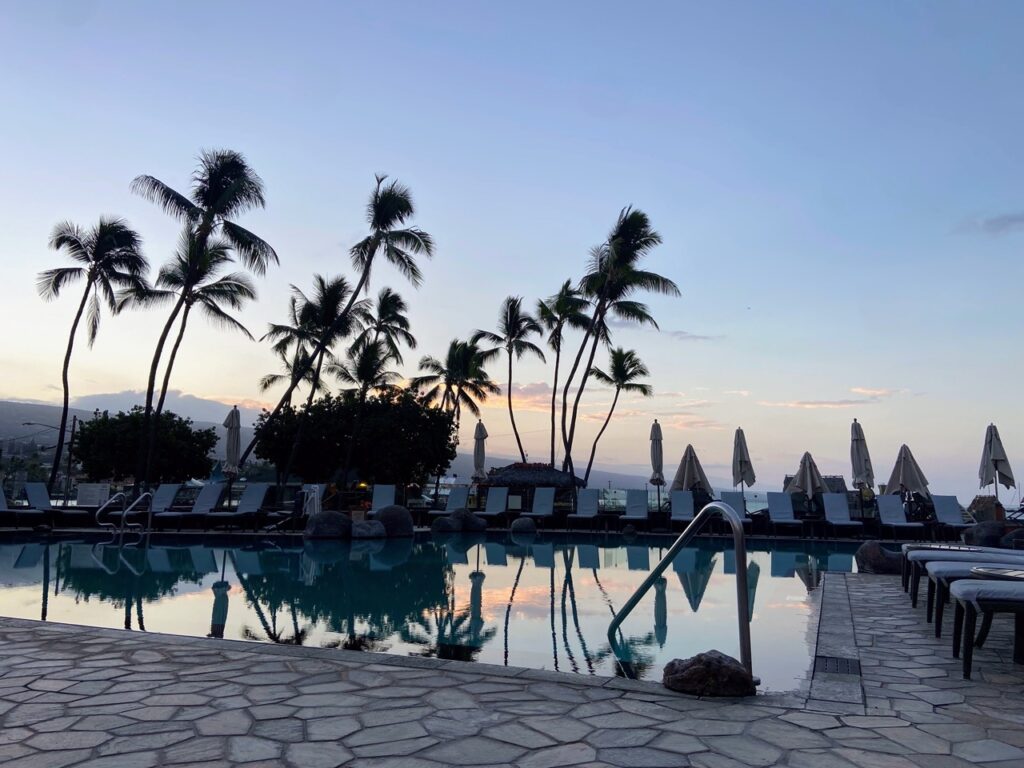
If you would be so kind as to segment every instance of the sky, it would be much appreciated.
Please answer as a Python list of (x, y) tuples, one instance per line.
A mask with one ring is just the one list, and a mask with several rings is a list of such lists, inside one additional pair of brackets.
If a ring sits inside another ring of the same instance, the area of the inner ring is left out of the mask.
[[(366, 232), (363, 210), (376, 173), (388, 173), (413, 189), (419, 226), (433, 234), (438, 248), (418, 291), (387, 267), (375, 270), (372, 291), (389, 284), (407, 298), (419, 347), (405, 355), (404, 375), (413, 375), (420, 354), (443, 355), (449, 339), (494, 327), (502, 298), (520, 294), (530, 306), (582, 272), (589, 247), (602, 242), (623, 205), (640, 207), (664, 238), (645, 266), (678, 282), (683, 296), (647, 298), (661, 331), (615, 328), (613, 343), (635, 350), (650, 368), (653, 398), (622, 398), (597, 455), (604, 467), (643, 472), (652, 418), (664, 425), (666, 462), (672, 465), (692, 442), (712, 479), (728, 480), (734, 428), (744, 427), (761, 488), (775, 489), (809, 449), (822, 471), (849, 475), (849, 424), (855, 416), (863, 424), (880, 483), (886, 480), (901, 442), (909, 444), (936, 492), (973, 496), (985, 426), (997, 422), (1012, 464), (1024, 442), (1024, 415), (1018, 406), (1020, 316), (1016, 304), (1024, 244), (1024, 49), (1019, 44), (1024, 7), (1014, 2), (538, 3), (141, 3), (73, 0), (35, 3), (0, 2), (0, 69), (3, 86), (0, 264), (7, 332), (0, 348), (0, 397), (59, 402), (61, 355), (75, 306), (74, 291), (49, 305), (35, 294), (35, 274), (63, 261), (46, 246), (50, 229), (61, 219), (91, 225), (102, 213), (123, 216), (139, 231), (154, 267), (171, 256), (179, 224), (128, 190), (132, 178), (146, 172), (184, 191), (201, 148), (242, 151), (266, 183), (267, 206), (239, 220), (274, 245), (282, 262), (256, 281), (260, 298), (238, 316), (255, 335), (284, 318), (290, 283), (307, 288), (314, 273), (352, 275), (346, 249)], [(187, 394), (228, 404), (269, 402), (255, 381), (276, 366), (268, 347), (198, 322), (186, 338), (171, 385)], [(77, 349), (71, 371), (73, 397), (142, 389), (163, 316), (154, 310), (104, 318), (95, 347)], [(518, 418), (530, 458), (545, 458), (551, 365), (527, 359), (513, 373)], [(611, 392), (597, 385), (586, 392), (578, 464), (611, 402)], [(496, 398), (484, 410), (492, 453), (516, 451), (503, 401)]]

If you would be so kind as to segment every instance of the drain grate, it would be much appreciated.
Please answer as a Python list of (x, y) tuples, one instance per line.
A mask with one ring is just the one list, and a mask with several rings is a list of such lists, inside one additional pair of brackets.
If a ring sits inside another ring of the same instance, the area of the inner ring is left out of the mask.
[(852, 675), (861, 675), (861, 666), (859, 660), (854, 658), (817, 655), (815, 661), (815, 673), (830, 673)]

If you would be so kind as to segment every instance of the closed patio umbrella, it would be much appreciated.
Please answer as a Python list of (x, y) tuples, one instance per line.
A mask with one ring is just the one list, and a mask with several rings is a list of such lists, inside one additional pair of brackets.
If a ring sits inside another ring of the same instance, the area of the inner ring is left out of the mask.
[(802, 457), (796, 473), (783, 490), (787, 493), (792, 494), (803, 492), (810, 498), (817, 493), (827, 493), (828, 489), (819, 471), (813, 458), (809, 452), (805, 452)]
[(485, 469), (486, 451), (485, 446), (485, 442), (488, 436), (487, 431), (481, 420), (478, 420), (474, 434), (474, 472), (472, 476), (472, 480), (479, 482), (487, 480), (487, 475)]
[(1015, 487), (1015, 480), (999, 435), (997, 427), (991, 423), (986, 430), (985, 439), (979, 472), (980, 486), (994, 485), (996, 498), (998, 499), (998, 484), (1003, 484), (1007, 489)]
[(907, 445), (903, 444), (900, 449), (885, 491), (890, 494), (896, 493), (900, 494), (904, 491), (915, 492), (929, 499), (930, 495), (928, 488), (928, 481), (916, 461)]
[(851, 459), (853, 484), (855, 488), (872, 488), (874, 484), (874, 473), (863, 430), (858, 421), (854, 419), (851, 428)]
[(664, 475), (663, 442), (662, 430), (656, 418), (650, 430), (652, 475), (649, 482), (657, 487), (657, 508), (661, 510), (661, 500), (660, 489), (665, 483)]
[(241, 451), (240, 440), (241, 421), (238, 407), (234, 405), (222, 424), (226, 428), (225, 437), (225, 452), (226, 456), (223, 471), (226, 475), (238, 475), (240, 471), (239, 464)]
[(698, 489), (703, 490), (708, 494), (713, 495), (712, 487), (706, 476), (692, 445), (688, 445), (685, 451), (671, 486), (671, 490), (678, 490), (689, 491)]
[(734, 439), (734, 448), (732, 464), (732, 472), (733, 486), (740, 486), (744, 484), (751, 487), (757, 479), (751, 461), (744, 433), (742, 428), (737, 428)]

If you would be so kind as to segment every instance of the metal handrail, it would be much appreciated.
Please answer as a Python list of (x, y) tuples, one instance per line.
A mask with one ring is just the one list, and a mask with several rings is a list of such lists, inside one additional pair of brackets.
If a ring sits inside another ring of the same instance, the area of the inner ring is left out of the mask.
[(623, 657), (616, 634), (622, 622), (659, 578), (682, 548), (693, 538), (706, 521), (716, 514), (721, 515), (730, 525), (733, 535), (736, 565), (736, 578), (738, 619), (741, 661), (747, 671), (753, 674), (752, 667), (749, 619), (749, 598), (747, 588), (747, 564), (743, 518), (729, 505), (723, 502), (712, 502), (701, 509), (656, 566), (619, 611), (615, 613), (608, 629), (607, 636), (612, 649), (621, 665)]
[(117, 501), (121, 501), (123, 511), (123, 505), (127, 498), (124, 492), (119, 492), (110, 498), (97, 509), (95, 517), (96, 523), (100, 528), (116, 528), (115, 524), (107, 522), (103, 522), (100, 518), (101, 514)]

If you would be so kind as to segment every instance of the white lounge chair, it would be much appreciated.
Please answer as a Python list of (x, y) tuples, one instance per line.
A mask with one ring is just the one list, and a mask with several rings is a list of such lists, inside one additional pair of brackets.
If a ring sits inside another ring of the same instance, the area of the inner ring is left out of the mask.
[(767, 495), (769, 519), (776, 534), (782, 529), (796, 530), (802, 533), (804, 525), (803, 521), (796, 518), (793, 510), (791, 494), (783, 492), (768, 492)]
[(631, 489), (626, 491), (626, 508), (625, 513), (619, 518), (622, 523), (646, 523), (649, 518), (649, 500), (647, 491), (639, 489)]
[(905, 511), (901, 499), (895, 495), (886, 494), (876, 497), (878, 507), (880, 527), (885, 528), (892, 528), (894, 541), (898, 534), (923, 534), (925, 527), (923, 523), (907, 521)]
[(824, 504), (825, 519), (829, 527), (835, 532), (842, 532), (857, 533), (863, 530), (863, 523), (859, 521), (854, 521), (850, 518), (848, 497), (845, 493), (824, 493), (822, 496)]
[(721, 501), (729, 506), (740, 515), (741, 518), (746, 518), (746, 513), (745, 496), (742, 492), (736, 491), (723, 491), (721, 494)]
[(468, 501), (469, 488), (465, 486), (459, 486), (451, 489), (448, 495), (444, 510), (432, 510), (429, 512), (430, 516), (443, 516), (448, 515), (458, 509), (463, 509), (467, 507)]
[(671, 492), (670, 497), (670, 522), (680, 522), (687, 524), (692, 521), (695, 513), (693, 492), (689, 491), (676, 490)]
[(932, 500), (934, 505), (936, 521), (942, 526), (958, 532), (973, 525), (964, 521), (962, 509), (960, 504), (955, 496), (932, 495)]
[(252, 523), (253, 530), (256, 530), (259, 514), (263, 506), (266, 496), (270, 489), (270, 483), (260, 482), (247, 484), (241, 496), (235, 509), (216, 512), (208, 511), (205, 516), (206, 527), (221, 525), (230, 525), (235, 524), (241, 527), (246, 523)]
[[(950, 587), (950, 594), (955, 602), (953, 656), (961, 655), (960, 640), (963, 639), (963, 678), (969, 680), (971, 676), (974, 647), (982, 645), (987, 638), (994, 613), (1015, 613), (1015, 623), (1014, 656), (1017, 661), (1024, 639), (1020, 635), (1024, 630), (1024, 623), (1020, 620), (1024, 612), (1024, 581), (1014, 580), (991, 580), (971, 578), (959, 580)], [(976, 619), (980, 612), (983, 616), (982, 627), (975, 640)]]
[(588, 520), (591, 524), (597, 519), (599, 512), (599, 489), (583, 489), (578, 491), (577, 500), (576, 513), (567, 515), (567, 526), (570, 521)]
[(375, 484), (373, 490), (370, 512), (370, 517), (375, 516), (377, 512), (385, 507), (394, 505), (396, 496), (396, 487), (393, 485), (387, 485)]
[(490, 487), (487, 492), (487, 496), (484, 510), (475, 513), (479, 516), (487, 518), (494, 518), (502, 516), (506, 514), (508, 510), (508, 487)]
[(522, 514), (523, 516), (533, 518), (538, 520), (543, 519), (552, 518), (554, 514), (554, 501), (556, 489), (548, 487), (535, 488), (533, 497), (531, 510)]
[(23, 523), (34, 526), (43, 523), (49, 514), (47, 510), (42, 510), (31, 507), (9, 507), (5, 496), (1, 487), (0, 489), (0, 513), (4, 513), (13, 523), (14, 527), (17, 527)]

